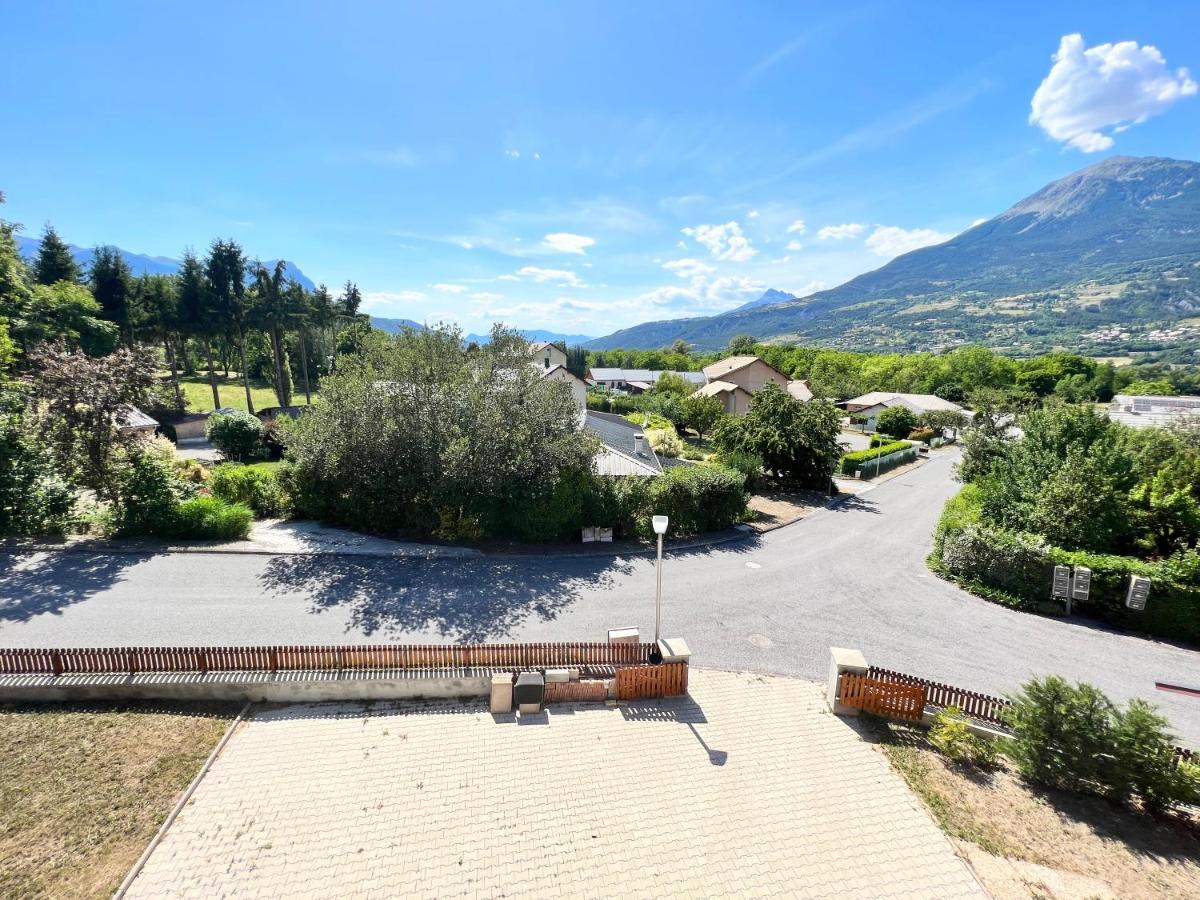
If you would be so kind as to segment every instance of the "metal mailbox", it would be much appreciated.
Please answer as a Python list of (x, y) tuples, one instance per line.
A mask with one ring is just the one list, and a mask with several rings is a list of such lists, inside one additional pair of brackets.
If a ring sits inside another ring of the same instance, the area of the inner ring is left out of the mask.
[(1145, 609), (1151, 584), (1151, 579), (1144, 577), (1132, 575), (1125, 604), (1128, 608), (1141, 611)]
[(1066, 566), (1054, 566), (1052, 597), (1067, 599), (1070, 595), (1070, 568)]
[(514, 687), (513, 698), (518, 707), (530, 704), (541, 706), (544, 698), (544, 675), (539, 672), (523, 672), (518, 675)]
[(1073, 600), (1082, 601), (1086, 601), (1089, 595), (1090, 587), (1091, 570), (1083, 566), (1079, 566), (1074, 568), (1074, 575), (1072, 583), (1072, 591), (1071, 595)]

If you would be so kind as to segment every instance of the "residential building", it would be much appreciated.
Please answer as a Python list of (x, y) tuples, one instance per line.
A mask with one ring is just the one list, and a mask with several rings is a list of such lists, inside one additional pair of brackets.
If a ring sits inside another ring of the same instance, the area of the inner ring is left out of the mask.
[(587, 375), (588, 382), (609, 390), (622, 391), (635, 394), (650, 390), (664, 374), (672, 374), (697, 387), (704, 385), (707, 380), (702, 372), (690, 372), (662, 370), (613, 368), (609, 367), (596, 367), (588, 370)]
[(530, 351), (535, 364), (544, 369), (549, 369), (556, 365), (566, 367), (567, 363), (567, 357), (565, 352), (555, 344), (543, 341), (531, 344)]
[(850, 413), (863, 419), (863, 430), (874, 432), (878, 415), (885, 409), (896, 406), (904, 406), (917, 415), (934, 411), (951, 411), (959, 413), (968, 418), (972, 415), (961, 406), (934, 395), (890, 392), (884, 391), (874, 391), (846, 401), (840, 404)]
[(119, 433), (123, 435), (134, 435), (147, 438), (153, 437), (159, 427), (159, 422), (141, 410), (131, 405), (126, 405), (116, 416), (116, 422)]
[(663, 474), (663, 462), (654, 451), (641, 426), (637, 425), (618, 415), (588, 410), (585, 415), (584, 426), (599, 438), (603, 446), (595, 461), (596, 470), (600, 475), (653, 477)]
[(563, 365), (555, 365), (547, 369), (542, 370), (542, 379), (563, 382), (569, 386), (578, 407), (581, 423), (586, 410), (586, 402), (588, 385)]
[(1200, 396), (1154, 396), (1117, 394), (1108, 406), (1107, 415), (1111, 420), (1134, 428), (1167, 427), (1178, 424), (1190, 425), (1200, 428)]
[(703, 371), (708, 383), (699, 391), (702, 395), (718, 397), (721, 401), (727, 414), (734, 415), (743, 415), (749, 410), (751, 397), (766, 384), (775, 384), (785, 391), (789, 390), (790, 379), (786, 375), (755, 356), (731, 356), (706, 366)]

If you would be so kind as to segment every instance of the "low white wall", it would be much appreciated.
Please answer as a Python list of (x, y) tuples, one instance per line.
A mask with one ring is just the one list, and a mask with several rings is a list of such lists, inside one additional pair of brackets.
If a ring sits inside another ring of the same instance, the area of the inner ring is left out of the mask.
[(113, 676), (106, 680), (70, 676), (0, 680), (0, 702), (50, 702), (125, 699), (218, 700), (269, 702), (297, 702), (475, 697), (486, 698), (490, 693), (490, 676), (481, 674), (459, 677), (301, 679), (293, 675), (281, 677), (268, 676), (243, 680), (227, 675), (166, 678), (162, 676)]

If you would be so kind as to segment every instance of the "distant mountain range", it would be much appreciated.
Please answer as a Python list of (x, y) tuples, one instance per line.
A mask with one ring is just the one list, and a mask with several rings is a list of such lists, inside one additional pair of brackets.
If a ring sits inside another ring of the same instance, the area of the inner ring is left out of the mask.
[(974, 341), (1016, 353), (1034, 352), (1060, 346), (1097, 352), (1151, 345), (1167, 336), (1200, 349), (1200, 163), (1162, 158), (1112, 157), (1050, 184), (1000, 214), (939, 245), (916, 250), (834, 288), (796, 299), (777, 290), (730, 312), (711, 317), (649, 322), (589, 342), (588, 348), (658, 348), (682, 339), (702, 349), (722, 348), (735, 335), (750, 334), (761, 340), (798, 340), (857, 349), (932, 349)]
[[(564, 344), (571, 346), (584, 344), (594, 339), (592, 335), (566, 334), (542, 330), (517, 330), (530, 342), (545, 341)], [(396, 318), (388, 318), (372, 316), (371, 321), (373, 326), (390, 334), (395, 334), (405, 328), (422, 329), (423, 325), (410, 319)], [(464, 335), (464, 340), (469, 343), (486, 344), (490, 342), (490, 334), (471, 334)]]
[[(179, 271), (182, 261), (168, 257), (158, 257), (135, 253), (118, 247), (118, 251), (135, 275), (148, 274), (173, 274)], [(41, 239), (18, 235), (16, 239), (19, 252), (28, 262), (36, 256)], [(90, 265), (94, 256), (94, 248), (85, 248), (68, 243), (68, 248), (78, 265), (85, 271)], [(293, 279), (310, 291), (315, 289), (315, 284), (294, 264), (288, 262), (284, 264), (287, 277)], [(265, 266), (272, 268), (278, 260), (263, 260)]]

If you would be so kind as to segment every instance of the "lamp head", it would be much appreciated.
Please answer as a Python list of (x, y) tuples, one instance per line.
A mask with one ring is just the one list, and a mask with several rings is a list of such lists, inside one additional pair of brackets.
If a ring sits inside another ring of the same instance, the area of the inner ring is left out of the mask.
[(669, 520), (667, 516), (657, 515), (652, 517), (652, 524), (654, 532), (658, 535), (664, 535), (668, 529)]

